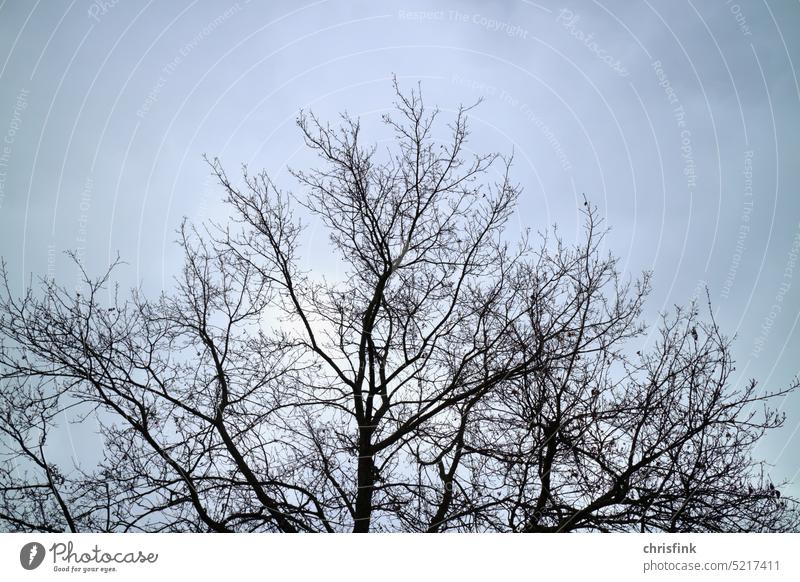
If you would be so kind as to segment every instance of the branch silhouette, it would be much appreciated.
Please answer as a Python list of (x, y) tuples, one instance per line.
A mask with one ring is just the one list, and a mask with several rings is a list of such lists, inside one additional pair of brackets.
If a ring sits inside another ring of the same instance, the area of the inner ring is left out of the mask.
[[(469, 106), (455, 111), (446, 143), (435, 138), (441, 112), (426, 107), (419, 89), (404, 93), (396, 84), (395, 110), (382, 119), (395, 138), (387, 154), (363, 143), (361, 122), (344, 114), (336, 127), (303, 112), (297, 122), (307, 147), (319, 157), (315, 168), (291, 171), (300, 186), (294, 194), (279, 189), (264, 172), (231, 180), (218, 159), (207, 160), (232, 213), (229, 222), (181, 226), (178, 239), (186, 259), (171, 291), (152, 299), (135, 290), (123, 298), (112, 282), (117, 261), (98, 279), (84, 273), (79, 293), (48, 279), (19, 297), (12, 292), (4, 266), (0, 294), (0, 526), (7, 531), (196, 531), (354, 532), (795, 531), (798, 526), (797, 500), (785, 495), (751, 453), (761, 437), (785, 420), (769, 404), (798, 385), (766, 393), (752, 381), (735, 388), (730, 344), (707, 309), (678, 306), (651, 329), (641, 319), (652, 277), (624, 278), (614, 257), (600, 250), (606, 231), (596, 209), (584, 200), (582, 239), (569, 245), (554, 231), (511, 240), (506, 229), (522, 191), (510, 176), (511, 158), (467, 153)], [(90, 469), (62, 466), (48, 458), (48, 442), (66, 413), (98, 423), (104, 458)], [(300, 214), (320, 222), (329, 236), (328, 248), (305, 247)], [(327, 258), (345, 275), (329, 279), (301, 268), (310, 254)], [(649, 330), (656, 339), (640, 348)]]

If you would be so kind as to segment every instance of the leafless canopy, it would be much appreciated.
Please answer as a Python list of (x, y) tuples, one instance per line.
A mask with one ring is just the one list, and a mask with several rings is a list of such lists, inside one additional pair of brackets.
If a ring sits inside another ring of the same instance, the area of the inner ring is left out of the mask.
[[(613, 531), (772, 531), (797, 529), (796, 507), (751, 456), (755, 442), (784, 419), (767, 406), (770, 399), (795, 387), (765, 393), (752, 382), (732, 388), (730, 346), (711, 317), (701, 318), (695, 305), (666, 314), (650, 331), (640, 319), (650, 275), (631, 282), (620, 275), (615, 259), (600, 250), (604, 232), (593, 206), (583, 204), (584, 237), (574, 246), (553, 235), (508, 240), (505, 230), (521, 191), (509, 178), (510, 161), (497, 155), (469, 156), (465, 150), (468, 108), (453, 114), (446, 144), (433, 138), (440, 114), (425, 108), (419, 92), (398, 92), (394, 114), (383, 119), (395, 136), (390, 153), (362, 145), (360, 122), (347, 116), (334, 128), (305, 113), (297, 121), (307, 146), (320, 157), (317, 168), (292, 172), (300, 184), (294, 195), (279, 190), (264, 173), (231, 180), (216, 159), (208, 161), (231, 207), (231, 222), (180, 229), (185, 264), (171, 292), (153, 300), (136, 291), (121, 300), (109, 272), (75, 292), (48, 280), (21, 296), (12, 293), (6, 277), (0, 299), (0, 527), (8, 531), (505, 531), (512, 532)], [(96, 467), (52, 461), (50, 443), (69, 417), (98, 424), (105, 453)], [(298, 215), (317, 220), (329, 234), (328, 248), (309, 248)], [(344, 275), (324, 278), (302, 267), (325, 256)]]

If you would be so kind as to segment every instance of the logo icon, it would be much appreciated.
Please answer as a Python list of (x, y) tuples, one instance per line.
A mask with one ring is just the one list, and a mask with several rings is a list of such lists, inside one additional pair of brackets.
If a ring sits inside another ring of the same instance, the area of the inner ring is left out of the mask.
[(20, 562), (23, 568), (27, 570), (33, 570), (40, 566), (44, 559), (46, 554), (44, 546), (37, 542), (30, 542), (23, 546), (20, 552)]

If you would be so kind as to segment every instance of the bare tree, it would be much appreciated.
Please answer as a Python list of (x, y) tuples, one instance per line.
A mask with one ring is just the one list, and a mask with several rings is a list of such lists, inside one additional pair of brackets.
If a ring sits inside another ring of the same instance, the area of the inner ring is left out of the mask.
[[(601, 248), (605, 232), (594, 208), (584, 201), (584, 238), (572, 246), (555, 234), (509, 240), (505, 230), (521, 191), (509, 178), (510, 161), (497, 155), (469, 156), (465, 151), (468, 107), (456, 111), (446, 144), (433, 138), (439, 112), (426, 110), (419, 92), (397, 92), (396, 111), (383, 119), (396, 137), (389, 153), (362, 145), (360, 122), (347, 116), (334, 128), (305, 113), (297, 121), (307, 146), (320, 157), (317, 169), (293, 172), (303, 195), (284, 193), (263, 172), (232, 182), (216, 159), (209, 161), (233, 212), (229, 223), (180, 228), (185, 264), (172, 292), (152, 300), (135, 291), (124, 301), (112, 284), (114, 265), (98, 280), (86, 275), (80, 293), (46, 280), (20, 297), (6, 283), (0, 294), (0, 378), (2, 382), (0, 522), (9, 531), (506, 531), (521, 532), (604, 531), (780, 531), (797, 529), (796, 500), (783, 496), (751, 454), (761, 436), (784, 421), (767, 403), (797, 386), (765, 393), (752, 382), (733, 388), (730, 346), (710, 314), (703, 320), (696, 305), (665, 314), (649, 335), (641, 314), (651, 277), (628, 281)], [(50, 461), (47, 437), (62, 429), (64, 415), (98, 423), (105, 457), (89, 470)], [(330, 236), (329, 248), (304, 248), (298, 210), (322, 223)], [(320, 277), (301, 268), (308, 253), (328, 257), (344, 276)]]

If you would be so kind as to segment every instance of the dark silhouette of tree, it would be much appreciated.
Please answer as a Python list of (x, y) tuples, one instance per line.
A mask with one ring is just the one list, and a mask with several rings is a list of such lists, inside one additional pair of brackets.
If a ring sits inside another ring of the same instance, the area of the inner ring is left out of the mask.
[[(753, 381), (733, 388), (730, 346), (710, 314), (704, 321), (695, 305), (665, 314), (647, 342), (641, 314), (651, 277), (627, 280), (601, 248), (605, 232), (593, 206), (583, 203), (584, 236), (573, 246), (554, 234), (510, 240), (505, 231), (521, 191), (509, 178), (510, 161), (497, 155), (467, 155), (467, 107), (454, 113), (447, 144), (433, 138), (438, 112), (425, 109), (419, 91), (398, 92), (394, 114), (383, 119), (395, 136), (388, 154), (362, 143), (360, 122), (346, 115), (334, 128), (305, 113), (297, 121), (307, 146), (319, 156), (318, 168), (293, 172), (303, 195), (283, 192), (262, 172), (233, 182), (216, 159), (208, 161), (232, 210), (231, 222), (179, 229), (186, 262), (171, 292), (152, 300), (135, 291), (124, 300), (111, 282), (115, 266), (97, 280), (85, 274), (79, 294), (49, 280), (17, 297), (6, 282), (0, 294), (1, 467), (0, 472), (0, 523), (8, 531), (507, 531), (512, 532), (615, 531), (780, 531), (797, 529), (796, 500), (778, 490), (751, 454), (761, 436), (784, 421), (767, 403), (796, 386), (766, 394)], [(62, 467), (48, 459), (48, 440), (66, 416), (96, 421), (104, 444), (104, 458), (93, 468)], [(297, 210), (319, 221), (330, 236), (329, 247), (305, 247)], [(321, 277), (302, 268), (310, 255), (339, 267), (343, 277)]]

